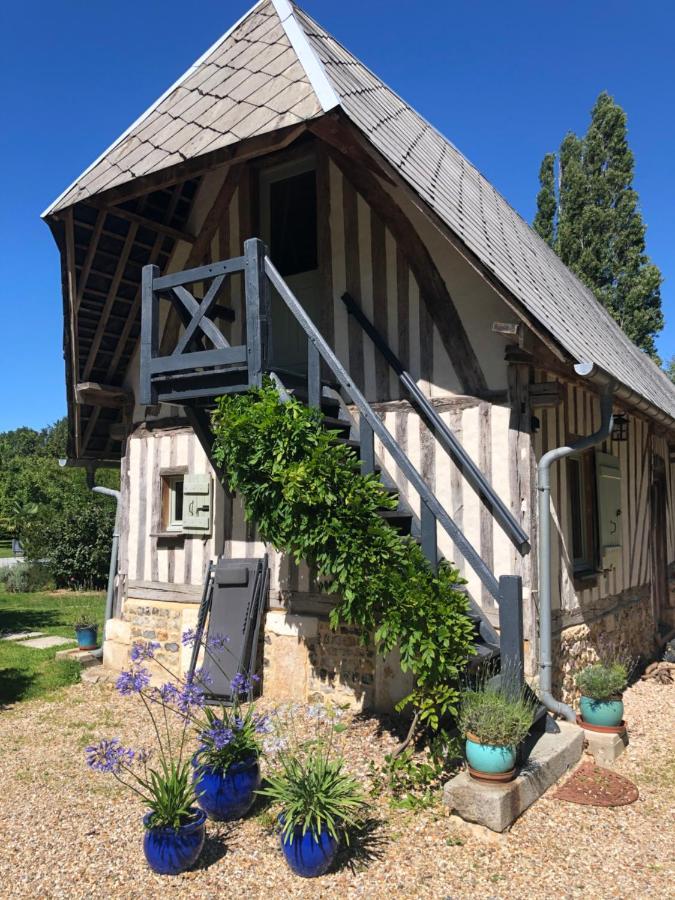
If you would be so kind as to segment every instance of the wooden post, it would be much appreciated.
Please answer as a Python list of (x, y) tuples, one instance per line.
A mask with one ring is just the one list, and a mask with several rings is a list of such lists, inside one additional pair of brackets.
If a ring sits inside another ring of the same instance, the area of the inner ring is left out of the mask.
[(157, 393), (152, 384), (152, 361), (158, 351), (159, 317), (158, 300), (153, 289), (153, 283), (155, 278), (159, 277), (159, 268), (155, 265), (145, 265), (142, 270), (142, 299), (141, 322), (140, 376), (139, 402), (143, 405), (154, 405), (157, 401)]
[(421, 543), (422, 549), (430, 564), (433, 570), (437, 571), (438, 558), (437, 543), (437, 526), (436, 517), (424, 500), (420, 498), (420, 511)]
[(246, 261), (245, 280), (248, 375), (250, 386), (261, 387), (268, 359), (269, 321), (269, 284), (264, 268), (266, 249), (264, 243), (255, 237), (245, 241), (244, 248)]
[(502, 684), (515, 692), (520, 691), (524, 678), (523, 629), (522, 586), (522, 579), (518, 576), (507, 575), (499, 577), (499, 601), (500, 647)]

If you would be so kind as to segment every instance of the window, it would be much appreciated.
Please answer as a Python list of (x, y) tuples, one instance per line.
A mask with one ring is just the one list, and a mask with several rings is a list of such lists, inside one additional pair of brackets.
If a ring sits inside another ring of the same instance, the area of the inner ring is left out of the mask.
[(163, 513), (162, 530), (166, 532), (173, 531), (182, 531), (183, 525), (184, 474), (164, 474), (162, 478), (162, 509)]
[(282, 276), (286, 277), (301, 273), (318, 269), (317, 213), (316, 172), (312, 169), (286, 178), (271, 181), (269, 199), (269, 228), (270, 256)]
[(597, 540), (597, 497), (595, 483), (595, 470), (593, 449), (567, 458), (567, 465), (571, 535), (570, 546), (574, 572), (577, 576), (597, 572), (598, 563)]

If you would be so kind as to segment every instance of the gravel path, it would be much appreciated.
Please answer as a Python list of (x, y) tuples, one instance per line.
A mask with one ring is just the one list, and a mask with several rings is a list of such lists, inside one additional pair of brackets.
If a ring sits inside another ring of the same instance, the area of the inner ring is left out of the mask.
[[(105, 776), (90, 773), (83, 762), (83, 747), (99, 737), (119, 736), (130, 745), (150, 742), (147, 727), (133, 700), (119, 698), (108, 686), (82, 684), (66, 689), (56, 700), (26, 702), (0, 713), (0, 898), (209, 898), (216, 896), (302, 898), (508, 898), (658, 898), (672, 896), (675, 841), (675, 689), (642, 681), (626, 693), (626, 716), (631, 732), (631, 746), (616, 764), (616, 770), (637, 782), (641, 796), (635, 805), (616, 809), (580, 807), (545, 797), (519, 819), (508, 834), (499, 836), (448, 817), (440, 804), (418, 813), (391, 809), (385, 796), (373, 802), (372, 815), (379, 820), (372, 835), (369, 861), (358, 861), (313, 882), (294, 877), (286, 867), (265, 812), (229, 827), (209, 824), (207, 844), (197, 870), (175, 878), (160, 878), (146, 867), (141, 848), (141, 809), (133, 798)], [(348, 753), (351, 769), (367, 778), (370, 759), (379, 763), (397, 742), (375, 719), (356, 719), (349, 732)]]

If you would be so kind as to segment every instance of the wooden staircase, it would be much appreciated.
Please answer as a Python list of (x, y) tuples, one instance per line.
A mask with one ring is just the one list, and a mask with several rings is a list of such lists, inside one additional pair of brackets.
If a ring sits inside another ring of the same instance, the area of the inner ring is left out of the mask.
[[(262, 383), (265, 376), (273, 378), (282, 397), (291, 395), (322, 412), (324, 426), (358, 455), (362, 472), (378, 474), (387, 488), (399, 496), (398, 508), (379, 512), (385, 521), (402, 535), (411, 535), (420, 543), (433, 569), (438, 565), (437, 527), (442, 527), (499, 605), (499, 635), (481, 608), (469, 597), (474, 627), (477, 663), (501, 656), (503, 672), (507, 667), (511, 677), (523, 679), (522, 581), (518, 576), (495, 576), (419, 474), (415, 466), (383, 424), (272, 263), (261, 240), (247, 240), (243, 256), (162, 277), (153, 265), (143, 269), (140, 403), (145, 404), (168, 403), (181, 405), (213, 464), (209, 411), (219, 395), (243, 392)], [(451, 432), (351, 297), (343, 297), (350, 312), (396, 373), (413, 406), (521, 554), (530, 551), (526, 534)], [(269, 360), (270, 291), (273, 286), (307, 336), (307, 372), (300, 373), (271, 368)], [(216, 323), (229, 313), (217, 304), (218, 292), (226, 277), (242, 271), (245, 285), (246, 345), (230, 346)], [(419, 521), (400, 496), (374, 456), (376, 435), (420, 500)], [(168, 299), (178, 313), (185, 329), (172, 353), (159, 354), (160, 301)], [(204, 284), (204, 298), (196, 299), (185, 285)], [(358, 426), (352, 419), (352, 410), (358, 413)], [(328, 371), (333, 381), (321, 377)]]

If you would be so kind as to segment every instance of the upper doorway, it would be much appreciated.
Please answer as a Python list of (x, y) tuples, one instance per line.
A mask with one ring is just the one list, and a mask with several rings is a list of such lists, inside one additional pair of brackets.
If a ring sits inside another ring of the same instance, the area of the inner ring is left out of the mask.
[[(320, 327), (321, 305), (321, 283), (318, 248), (316, 163), (314, 157), (308, 156), (260, 170), (259, 185), (261, 235), (274, 264), (310, 317)], [(305, 373), (307, 369), (307, 340), (306, 335), (279, 296), (273, 291), (271, 303), (271, 366), (298, 373)]]

